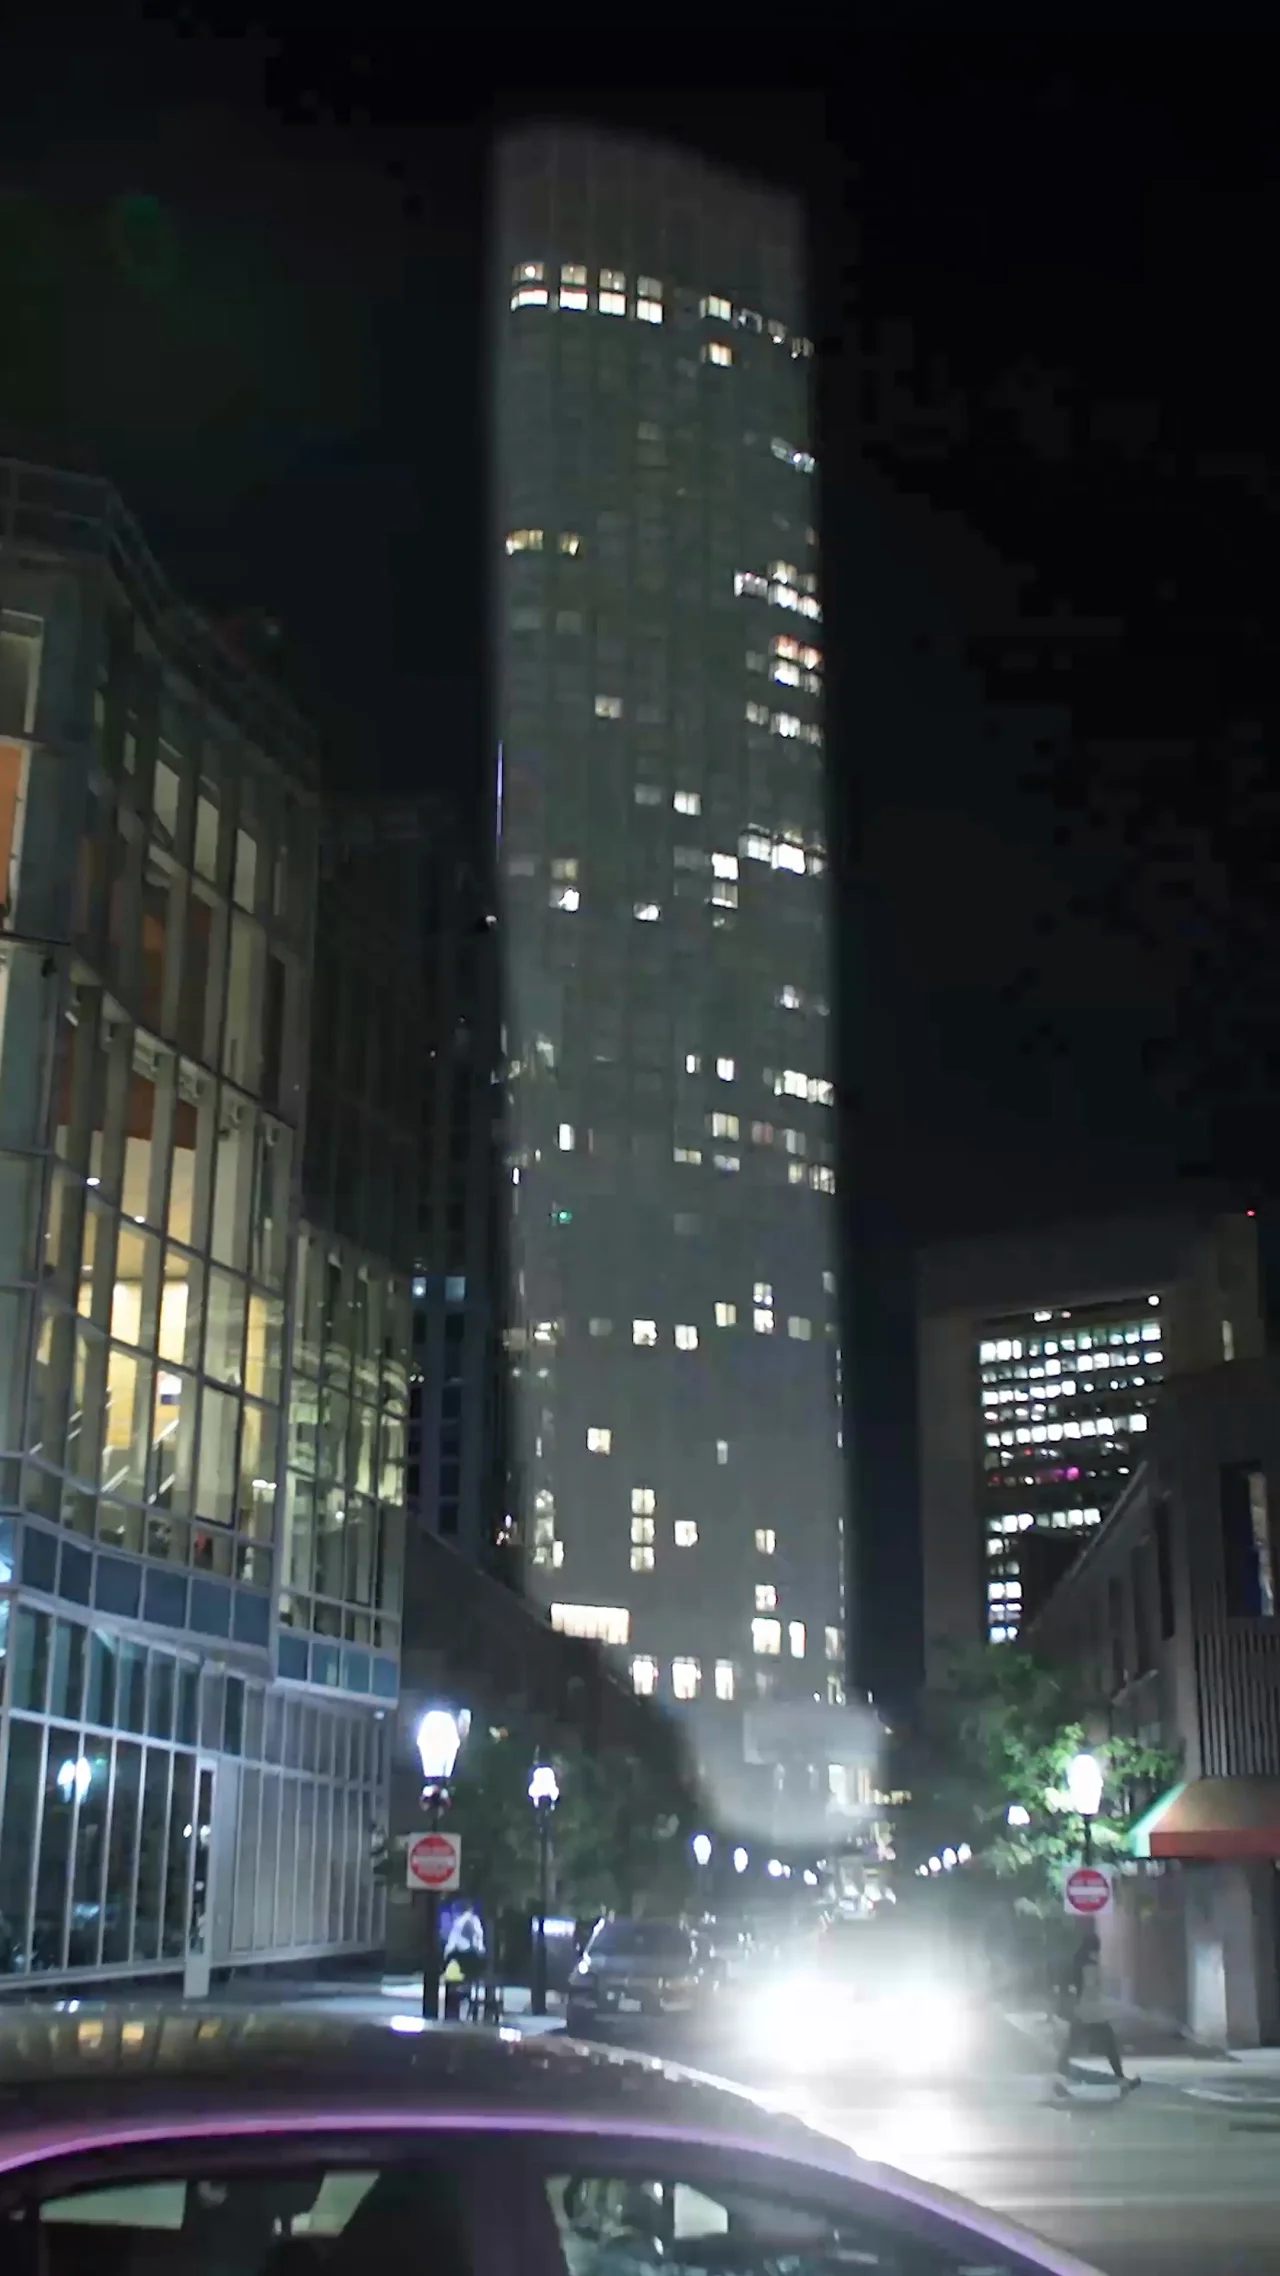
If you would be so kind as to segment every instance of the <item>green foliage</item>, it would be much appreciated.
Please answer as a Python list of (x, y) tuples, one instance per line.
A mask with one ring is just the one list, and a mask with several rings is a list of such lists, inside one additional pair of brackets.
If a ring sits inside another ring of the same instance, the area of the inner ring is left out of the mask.
[[(1070, 1673), (1044, 1665), (1016, 1646), (1002, 1643), (958, 1656), (935, 1700), (912, 1767), (913, 1803), (907, 1833), (913, 1862), (944, 1844), (969, 1843), (977, 1868), (1001, 1880), (1018, 1911), (1047, 1916), (1060, 1907), (1060, 1870), (1081, 1853), (1081, 1827), (1067, 1794), (1067, 1767), (1077, 1752), (1091, 1751), (1104, 1769), (1103, 1804), (1093, 1823), (1093, 1849), (1101, 1863), (1121, 1855), (1133, 1821), (1178, 1774), (1177, 1756), (1129, 1737), (1090, 1738), (1098, 1707)], [(1030, 1819), (1026, 1827), (1008, 1825), (1009, 1804), (1021, 1804)]]
[(692, 1827), (696, 1799), (675, 1764), (659, 1748), (651, 1761), (619, 1748), (591, 1751), (570, 1736), (557, 1734), (550, 1745), (532, 1721), (520, 1719), (501, 1729), (474, 1723), (459, 1758), (448, 1825), (462, 1838), (465, 1888), (493, 1906), (526, 1909), (532, 1900), (537, 1878), (538, 1829), (527, 1791), (530, 1766), (538, 1758), (555, 1762), (561, 1795), (551, 1825), (552, 1882), (557, 1907), (578, 1917), (613, 1908), (678, 1906), (687, 1895), (687, 1843), (679, 1837)]

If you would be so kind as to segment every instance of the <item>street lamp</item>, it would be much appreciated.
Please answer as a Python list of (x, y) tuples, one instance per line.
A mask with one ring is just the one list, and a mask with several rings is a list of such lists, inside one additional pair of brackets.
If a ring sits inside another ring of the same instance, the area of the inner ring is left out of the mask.
[(1067, 1768), (1067, 1790), (1073, 1808), (1083, 1822), (1083, 1841), (1084, 1863), (1090, 1864), (1093, 1852), (1093, 1821), (1099, 1811), (1103, 1787), (1103, 1770), (1096, 1756), (1082, 1751), (1072, 1759)]
[(535, 1763), (530, 1774), (527, 1793), (535, 1812), (538, 1830), (538, 1900), (533, 1957), (533, 1979), (531, 1987), (531, 2008), (534, 2015), (545, 2016), (547, 2009), (547, 1976), (545, 1923), (549, 1900), (549, 1841), (551, 1816), (561, 1796), (556, 1771), (551, 1764)]
[(1013, 1802), (1007, 1807), (1006, 1820), (1011, 1827), (1018, 1828), (1024, 1828), (1029, 1826), (1031, 1821), (1029, 1810), (1023, 1805), (1017, 1802)]
[[(420, 1718), (415, 1735), (424, 1781), (421, 1798), (431, 1832), (437, 1830), (451, 1797), (451, 1784), (463, 1735), (460, 1719), (448, 1708), (432, 1708)], [(423, 1972), (422, 2011), (424, 2018), (438, 2021), (440, 1989), (440, 1891), (430, 1888), (426, 1892), (426, 1935)]]
[(732, 1861), (735, 1873), (740, 1875), (746, 1871), (749, 1863), (749, 1852), (741, 1846), (734, 1849)]
[(695, 1862), (699, 1868), (705, 1869), (709, 1865), (712, 1853), (712, 1842), (710, 1837), (704, 1833), (697, 1833), (692, 1838), (691, 1847)]

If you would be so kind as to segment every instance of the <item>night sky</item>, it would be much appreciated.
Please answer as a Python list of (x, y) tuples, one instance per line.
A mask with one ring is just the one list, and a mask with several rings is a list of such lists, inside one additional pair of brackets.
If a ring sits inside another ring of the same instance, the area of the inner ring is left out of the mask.
[[(673, 133), (807, 191), (813, 211), (839, 884), (857, 1465), (869, 1680), (893, 1697), (911, 1677), (915, 1638), (909, 1254), (922, 1239), (1169, 1197), (1269, 1201), (1280, 1161), (1274, 713), (1277, 368), (1272, 310), (1278, 204), (1260, 14), (1221, 8), (1182, 29), (1163, 9), (1075, 10), (1053, 36), (1020, 12), (950, 6), (855, 10), (831, 54), (805, 58), (826, 93), (769, 84), (714, 92), (724, 39), (678, 43), (693, 86), (681, 93), (481, 83), (475, 57), (362, 24), (366, 50), (152, 12), (5, 30), (0, 115), (0, 447), (112, 475), (185, 594), (216, 613), (265, 610), (282, 625), (278, 668), (317, 719), (335, 784), (445, 790), (474, 807), (484, 765), (480, 262), (484, 136), (493, 118), (562, 111)], [(1059, 611), (1103, 629), (1055, 662), (1008, 663), (1018, 631)], [(733, 47), (786, 80), (782, 18)], [(678, 52), (646, 17), (646, 49)]]

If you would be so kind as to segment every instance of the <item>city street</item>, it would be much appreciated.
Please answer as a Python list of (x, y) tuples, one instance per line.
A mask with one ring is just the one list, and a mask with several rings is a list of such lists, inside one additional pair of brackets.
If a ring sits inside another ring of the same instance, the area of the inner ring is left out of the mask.
[[(785, 2080), (744, 2058), (733, 2042), (646, 2041), (646, 2048), (739, 2080), (839, 2137), (867, 2157), (884, 2161), (1014, 2218), (1114, 2276), (1280, 2276), (1280, 2047), (1231, 2061), (1142, 2054), (1132, 2062), (1144, 2085), (1120, 2104), (1105, 2086), (1060, 2108), (1053, 2103), (1045, 2040), (993, 2017), (971, 2069), (943, 2080), (912, 2082), (849, 2067), (816, 2080)], [(321, 2003), (339, 2012), (417, 2011), (419, 1982), (404, 1978), (378, 1995), (331, 1994)], [(518, 2029), (532, 2026), (518, 2008), (508, 2018)]]

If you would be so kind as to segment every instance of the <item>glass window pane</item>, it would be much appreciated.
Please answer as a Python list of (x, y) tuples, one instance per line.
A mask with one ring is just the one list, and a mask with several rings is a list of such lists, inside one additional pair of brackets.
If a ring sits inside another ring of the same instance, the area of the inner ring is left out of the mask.
[(212, 1253), (219, 1262), (244, 1270), (247, 1265), (254, 1190), (256, 1138), (255, 1115), (249, 1102), (224, 1084), (220, 1091), (212, 1234)]
[(10, 1721), (3, 1817), (0, 1821), (0, 1973), (20, 1972), (25, 1966), (28, 1952), (29, 1890), (42, 1776), (43, 1726), (14, 1719)]
[(280, 1395), (282, 1348), (284, 1328), (284, 1307), (282, 1297), (266, 1295), (255, 1289), (249, 1295), (248, 1332), (245, 1377), (246, 1388), (254, 1396), (273, 1403), (278, 1402)]
[(117, 1644), (117, 1722), (122, 1730), (139, 1734), (144, 1730), (146, 1684), (146, 1647), (128, 1638), (119, 1638)]
[(51, 1621), (48, 1615), (20, 1604), (17, 1611), (11, 1636), (10, 1697), (13, 1707), (38, 1712), (44, 1712), (48, 1677)]
[(280, 1780), (280, 1811), (278, 1865), (276, 1877), (276, 1914), (274, 1942), (278, 1948), (294, 1943), (294, 1910), (296, 1887), (298, 1778), (285, 1777)]
[(152, 1369), (150, 1364), (112, 1344), (107, 1359), (105, 1428), (102, 1452), (101, 1481), (103, 1494), (139, 1502), (145, 1499), (152, 1404)]
[(246, 1402), (240, 1456), (239, 1520), (241, 1530), (251, 1539), (267, 1543), (272, 1540), (278, 1455), (278, 1411)]
[(150, 1350), (155, 1346), (159, 1295), (159, 1241), (155, 1235), (140, 1231), (132, 1224), (122, 1223), (118, 1233), (109, 1331), (117, 1341)]
[(257, 1852), (259, 1827), (261, 1773), (246, 1764), (241, 1774), (239, 1817), (232, 1916), (232, 1947), (239, 1951), (251, 1950), (254, 1942), (254, 1909), (258, 1862)]
[(172, 1796), (169, 1819), (165, 1882), (165, 1905), (161, 1951), (168, 1958), (182, 1957), (187, 1949), (190, 1901), (189, 1882), (196, 1845), (202, 1836), (195, 1822), (195, 1761), (192, 1755), (179, 1751), (174, 1754)]
[(239, 1407), (235, 1396), (205, 1386), (202, 1392), (196, 1510), (201, 1517), (222, 1525), (231, 1525), (234, 1516), (236, 1480), (236, 1441)]
[(84, 1675), (86, 1630), (77, 1623), (59, 1620), (53, 1623), (53, 1648), (49, 1710), (52, 1715), (79, 1722)]
[(32, 1947), (32, 1970), (57, 1969), (65, 1964), (66, 1909), (77, 1786), (76, 1768), (80, 1758), (79, 1733), (66, 1726), (50, 1725), (45, 1767), (44, 1796), (36, 1886)]
[(261, 926), (238, 909), (232, 913), (230, 954), (222, 1060), (223, 1072), (245, 1090), (256, 1091), (260, 1080), (264, 983), (265, 937)]
[(88, 1724), (111, 1728), (115, 1721), (116, 1645), (115, 1637), (94, 1633), (90, 1641), (89, 1678), (85, 1707), (85, 1719)]
[(166, 1368), (156, 1369), (148, 1501), (157, 1509), (183, 1515), (192, 1509), (191, 1486), (197, 1391), (194, 1379)]
[(206, 1240), (215, 1153), (216, 1089), (211, 1079), (188, 1060), (179, 1064), (174, 1116), (167, 1227), (171, 1238), (195, 1249), (202, 1249)]
[(137, 1849), (143, 1749), (134, 1742), (122, 1739), (116, 1742), (114, 1786), (112, 1796), (102, 1962), (126, 1962), (131, 1956), (135, 1859)]
[(149, 1737), (170, 1739), (173, 1730), (175, 1683), (175, 1662), (169, 1654), (153, 1650), (150, 1655), (149, 1685), (146, 1726)]
[(167, 1749), (152, 1747), (146, 1750), (140, 1834), (134, 1957), (140, 1961), (159, 1957), (163, 1893), (165, 1873), (170, 1754)]
[(179, 1366), (198, 1367), (202, 1318), (203, 1267), (184, 1251), (170, 1245), (166, 1250), (160, 1304), (158, 1347), (160, 1357)]
[(68, 1957), (70, 1966), (97, 1966), (102, 1933), (111, 1760), (110, 1743), (81, 1757), (81, 1779), (75, 1827), (75, 1845)]
[(214, 1269), (209, 1273), (206, 1299), (207, 1313), (205, 1351), (205, 1371), (219, 1382), (238, 1385), (243, 1381), (244, 1367), (245, 1315), (247, 1287), (243, 1280), (225, 1271)]

